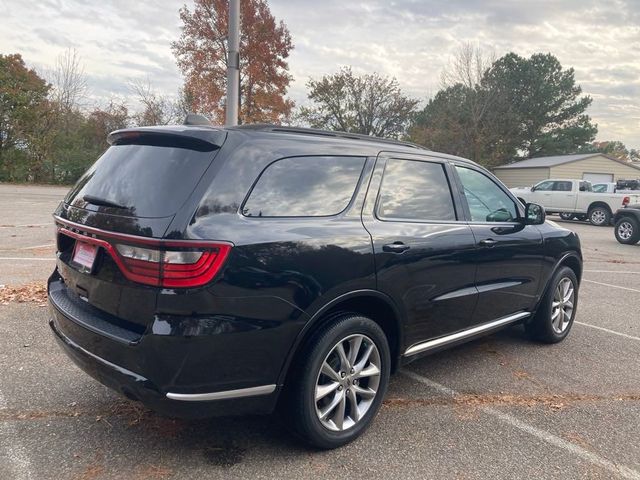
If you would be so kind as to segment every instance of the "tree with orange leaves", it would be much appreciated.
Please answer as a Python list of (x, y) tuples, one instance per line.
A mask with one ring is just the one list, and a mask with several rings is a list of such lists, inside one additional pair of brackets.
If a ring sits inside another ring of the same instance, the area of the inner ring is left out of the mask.
[[(271, 13), (266, 0), (242, 0), (241, 5), (240, 71), (240, 96), (239, 123), (279, 123), (287, 119), (294, 105), (292, 101), (285, 98), (286, 92), (292, 77), (288, 73), (287, 57), (293, 47), (288, 29), (282, 21), (277, 22)], [(228, 49), (226, 36), (228, 31), (228, 0), (195, 0), (195, 6), (192, 12), (186, 5), (179, 12), (183, 24), (181, 38), (171, 46), (178, 65), (185, 77), (185, 90), (191, 100), (193, 110), (211, 116), (215, 122), (223, 123)]]

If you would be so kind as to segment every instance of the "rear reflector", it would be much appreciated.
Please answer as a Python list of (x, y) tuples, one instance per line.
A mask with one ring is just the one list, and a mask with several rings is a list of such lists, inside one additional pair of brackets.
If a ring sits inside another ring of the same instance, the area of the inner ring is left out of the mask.
[(627, 206), (630, 202), (630, 197), (626, 196), (623, 199), (622, 204), (623, 206)]
[(132, 281), (148, 285), (173, 288), (185, 288), (202, 286), (211, 281), (220, 271), (232, 247), (228, 242), (208, 242), (185, 240), (173, 240), (167, 241), (114, 233), (86, 227), (78, 225), (78, 229), (86, 230), (94, 236), (87, 235), (62, 227), (58, 227), (58, 233), (102, 248), (111, 256), (126, 278)]

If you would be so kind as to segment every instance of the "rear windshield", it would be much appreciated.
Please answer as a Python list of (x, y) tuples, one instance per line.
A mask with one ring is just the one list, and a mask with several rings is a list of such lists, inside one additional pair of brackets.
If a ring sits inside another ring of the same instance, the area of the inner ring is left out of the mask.
[(211, 162), (216, 151), (198, 151), (178, 147), (130, 144), (111, 146), (81, 178), (67, 197), (66, 202), (81, 208), (90, 208), (107, 207), (108, 213), (140, 217), (165, 217), (175, 214), (187, 199)]

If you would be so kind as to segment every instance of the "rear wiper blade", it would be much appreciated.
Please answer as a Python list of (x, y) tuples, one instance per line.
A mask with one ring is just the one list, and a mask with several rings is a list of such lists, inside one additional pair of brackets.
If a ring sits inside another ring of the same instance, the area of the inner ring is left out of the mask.
[(90, 195), (84, 195), (83, 200), (94, 205), (100, 206), (104, 206), (122, 209), (129, 209), (129, 207), (109, 200), (94, 196)]

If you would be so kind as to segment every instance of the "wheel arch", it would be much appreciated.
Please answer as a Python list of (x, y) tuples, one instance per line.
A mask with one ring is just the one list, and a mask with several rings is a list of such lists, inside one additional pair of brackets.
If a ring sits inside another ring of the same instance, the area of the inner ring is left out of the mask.
[(559, 259), (554, 266), (545, 282), (544, 288), (536, 303), (533, 313), (530, 318), (531, 320), (535, 315), (535, 313), (539, 307), (549, 288), (552, 280), (558, 270), (565, 266), (571, 269), (575, 274), (579, 285), (581, 281), (583, 270), (583, 263), (580, 255), (576, 252), (568, 252)]
[(300, 354), (306, 342), (325, 325), (338, 315), (345, 313), (355, 313), (365, 315), (377, 323), (384, 331), (389, 341), (389, 346), (391, 353), (391, 372), (395, 371), (399, 365), (401, 348), (404, 341), (401, 316), (401, 312), (391, 298), (382, 292), (375, 290), (364, 289), (350, 292), (339, 296), (328, 302), (314, 313), (311, 316), (297, 337), (284, 363), (278, 379), (278, 385), (286, 385), (288, 376), (291, 372), (291, 366), (296, 356)]
[(593, 201), (588, 207), (586, 212), (590, 212), (593, 208), (599, 207), (603, 207), (607, 210), (608, 210), (611, 215), (612, 213), (611, 207), (605, 202), (601, 201)]

